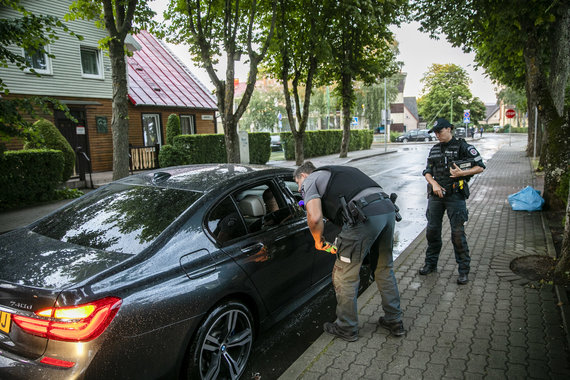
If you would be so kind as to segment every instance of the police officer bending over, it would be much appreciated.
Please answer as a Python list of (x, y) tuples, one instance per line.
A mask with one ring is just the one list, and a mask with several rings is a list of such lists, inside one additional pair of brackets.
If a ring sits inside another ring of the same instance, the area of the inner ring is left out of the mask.
[(440, 142), (432, 147), (429, 154), (426, 169), (422, 172), (428, 183), (428, 208), (426, 213), (428, 224), (426, 231), (426, 236), (428, 244), (424, 266), (418, 271), (422, 275), (426, 275), (437, 270), (437, 264), (442, 244), (441, 236), (443, 215), (446, 210), (451, 226), (451, 237), (459, 274), (457, 283), (461, 285), (468, 283), (468, 274), (470, 270), (470, 256), (464, 229), (464, 223), (469, 219), (465, 201), (469, 196), (468, 180), (474, 175), (483, 172), (485, 166), (479, 152), (463, 139), (456, 139), (452, 134), (453, 125), (443, 118), (438, 118), (429, 133), (434, 132)]
[[(341, 166), (326, 166), (316, 169), (312, 162), (306, 162), (295, 170), (294, 177), (306, 205), (308, 225), (318, 250), (338, 251), (332, 274), (332, 278), (337, 300), (336, 322), (324, 324), (324, 331), (348, 341), (358, 340), (358, 327), (357, 296), (360, 278), (359, 273), (364, 257), (370, 252), (372, 257), (377, 257), (374, 274), (376, 282), (382, 298), (382, 306), (386, 316), (380, 318), (378, 324), (390, 331), (392, 335), (401, 336), (405, 334), (400, 306), (400, 298), (393, 270), (392, 249), (396, 210), (395, 205), (376, 182), (356, 168)], [(325, 241), (323, 216), (342, 228), (333, 245)]]

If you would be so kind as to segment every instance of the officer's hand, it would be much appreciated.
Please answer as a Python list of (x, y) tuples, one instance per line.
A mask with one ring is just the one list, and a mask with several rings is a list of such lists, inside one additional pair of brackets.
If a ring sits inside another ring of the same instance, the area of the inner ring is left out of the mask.
[(445, 190), (438, 184), (436, 182), (436, 184), (432, 186), (432, 190), (434, 194), (441, 198), (443, 198), (445, 194)]
[(452, 168), (451, 166), (450, 169), (450, 176), (451, 178), (455, 178), (462, 177), (463, 175), (463, 170), (460, 168), (454, 163)]
[(315, 245), (316, 249), (328, 252), (328, 253), (335, 254), (337, 253), (337, 247), (333, 244), (329, 242), (328, 242), (323, 239), (319, 242), (315, 242)]

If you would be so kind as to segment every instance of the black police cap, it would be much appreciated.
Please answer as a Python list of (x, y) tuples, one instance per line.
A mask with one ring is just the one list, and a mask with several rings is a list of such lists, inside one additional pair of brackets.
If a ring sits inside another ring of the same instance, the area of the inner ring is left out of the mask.
[(435, 122), (433, 126), (428, 132), (429, 133), (435, 132), (439, 131), (444, 128), (453, 128), (454, 126), (449, 121), (444, 118), (438, 118)]

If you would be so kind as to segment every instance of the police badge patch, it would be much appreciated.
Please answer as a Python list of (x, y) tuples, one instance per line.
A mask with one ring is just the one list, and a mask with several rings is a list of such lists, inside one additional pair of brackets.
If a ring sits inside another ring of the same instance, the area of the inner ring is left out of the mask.
[(468, 149), (469, 153), (473, 156), (477, 156), (478, 154), (477, 150), (472, 146), (468, 147)]

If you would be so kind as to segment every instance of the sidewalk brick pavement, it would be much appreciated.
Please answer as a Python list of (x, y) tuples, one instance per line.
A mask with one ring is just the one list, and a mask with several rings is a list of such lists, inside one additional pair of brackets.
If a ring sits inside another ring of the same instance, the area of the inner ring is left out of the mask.
[(417, 270), (422, 266), (427, 243), (423, 233), (396, 259), (395, 270), (399, 286), (407, 336), (400, 338), (391, 337), (387, 330), (377, 327), (376, 322), (382, 314), (380, 295), (374, 283), (359, 298), (360, 339), (349, 343), (324, 333), (279, 379), (287, 379), (563, 379), (570, 379), (568, 342), (557, 297), (552, 285), (533, 286), (510, 270), (509, 263), (514, 258), (527, 255), (552, 255), (549, 237), (544, 228), (541, 213), (513, 212), (507, 201), (507, 196), (535, 182), (529, 160), (522, 151), (507, 146), (498, 151), (487, 164), (487, 169), (471, 182), (472, 195), (468, 201), (469, 217), (466, 230), (472, 258), (470, 280), (467, 285), (456, 285), (457, 269), (450, 238), (449, 223), (444, 219), (443, 247), (436, 273), (421, 277)]

